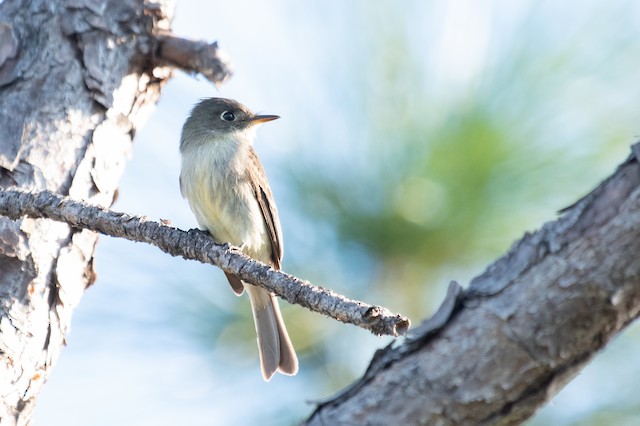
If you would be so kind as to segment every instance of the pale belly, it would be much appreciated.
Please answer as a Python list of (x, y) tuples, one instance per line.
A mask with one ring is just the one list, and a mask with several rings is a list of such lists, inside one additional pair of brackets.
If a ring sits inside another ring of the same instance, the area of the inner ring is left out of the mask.
[(207, 230), (218, 243), (228, 243), (241, 247), (246, 254), (264, 262), (270, 262), (270, 246), (264, 221), (260, 208), (249, 183), (239, 177), (235, 170), (226, 169), (221, 170), (208, 165), (216, 163), (203, 161), (202, 157), (183, 155), (183, 161), (181, 175), (181, 187), (183, 195), (187, 199), (201, 229)]

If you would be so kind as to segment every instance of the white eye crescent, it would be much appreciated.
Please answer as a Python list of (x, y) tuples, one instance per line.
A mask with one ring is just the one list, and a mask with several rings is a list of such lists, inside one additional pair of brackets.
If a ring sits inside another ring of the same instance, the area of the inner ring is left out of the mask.
[(233, 112), (229, 111), (225, 111), (221, 113), (220, 118), (225, 121), (230, 122), (234, 121), (236, 118), (235, 114)]

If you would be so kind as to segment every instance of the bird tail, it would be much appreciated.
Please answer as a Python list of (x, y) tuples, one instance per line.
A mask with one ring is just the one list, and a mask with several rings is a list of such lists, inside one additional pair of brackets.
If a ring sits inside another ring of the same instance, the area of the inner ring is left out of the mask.
[(269, 380), (277, 370), (286, 375), (295, 375), (298, 370), (298, 362), (296, 354), (289, 337), (281, 315), (277, 299), (265, 290), (247, 283), (245, 288), (250, 299), (256, 329), (262, 374), (265, 380)]

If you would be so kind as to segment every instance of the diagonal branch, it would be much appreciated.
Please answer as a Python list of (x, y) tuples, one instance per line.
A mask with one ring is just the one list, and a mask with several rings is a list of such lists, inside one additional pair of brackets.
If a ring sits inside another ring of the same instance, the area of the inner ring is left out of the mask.
[(351, 300), (330, 290), (315, 286), (308, 282), (272, 268), (247, 256), (236, 247), (216, 244), (206, 232), (194, 229), (187, 232), (143, 217), (128, 215), (54, 194), (48, 191), (33, 193), (18, 189), (0, 190), (0, 214), (16, 220), (26, 216), (34, 218), (46, 218), (67, 223), (73, 227), (92, 230), (107, 235), (155, 245), (168, 254), (215, 265), (226, 272), (235, 274), (248, 283), (260, 286), (289, 302), (328, 316), (345, 323), (349, 323), (368, 330), (377, 335), (404, 335), (410, 326), (409, 319), (391, 312), (385, 308)]
[(635, 144), (627, 160), (610, 176), (589, 194), (563, 211), (562, 216), (516, 242), (509, 252), (488, 267), (485, 272), (473, 279), (465, 292), (456, 283), (452, 284), (446, 302), (431, 320), (415, 328), (401, 344), (395, 342), (377, 352), (363, 377), (334, 398), (321, 402), (304, 424), (312, 425), (353, 424), (518, 425), (531, 416), (582, 369), (607, 343), (640, 315), (640, 144)]

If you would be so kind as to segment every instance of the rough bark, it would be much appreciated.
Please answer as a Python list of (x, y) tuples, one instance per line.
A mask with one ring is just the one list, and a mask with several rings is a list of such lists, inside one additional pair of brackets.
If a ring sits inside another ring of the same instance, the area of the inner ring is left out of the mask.
[(403, 343), (378, 351), (365, 375), (338, 396), (320, 404), (305, 424), (314, 425), (354, 424), (363, 425), (415, 424), (434, 425), (517, 425), (528, 418), (579, 372), (593, 356), (640, 313), (640, 166), (635, 153), (616, 172), (589, 195), (566, 210), (560, 218), (546, 224), (537, 232), (525, 235), (509, 252), (472, 281), (465, 293), (453, 284), (445, 307), (434, 322), (417, 327)]
[[(169, 68), (155, 65), (160, 61), (172, 64), (172, 58), (163, 58), (157, 34), (170, 31), (170, 12), (165, 4), (144, 4), (141, 0), (5, 0), (0, 5), (0, 187), (17, 186), (31, 191), (47, 190), (104, 206), (112, 203), (135, 132), (157, 100), (162, 86), (170, 76)], [(94, 275), (92, 265), (97, 233), (70, 227), (64, 223), (25, 218), (15, 221), (0, 217), (0, 421), (3, 425), (28, 424), (39, 392), (63, 346), (73, 310)]]
[(76, 228), (91, 230), (111, 236), (152, 244), (169, 254), (214, 265), (239, 277), (247, 283), (258, 285), (292, 303), (343, 322), (352, 324), (368, 330), (375, 334), (396, 336), (405, 334), (411, 322), (400, 315), (392, 314), (388, 309), (349, 299), (328, 289), (319, 287), (252, 259), (236, 247), (216, 244), (205, 231), (194, 229), (187, 232), (175, 228), (165, 223), (154, 222), (145, 218), (117, 212), (59, 196), (48, 191), (33, 193), (12, 189), (0, 190), (0, 214), (16, 220), (26, 216), (34, 218), (46, 218), (64, 222)]

